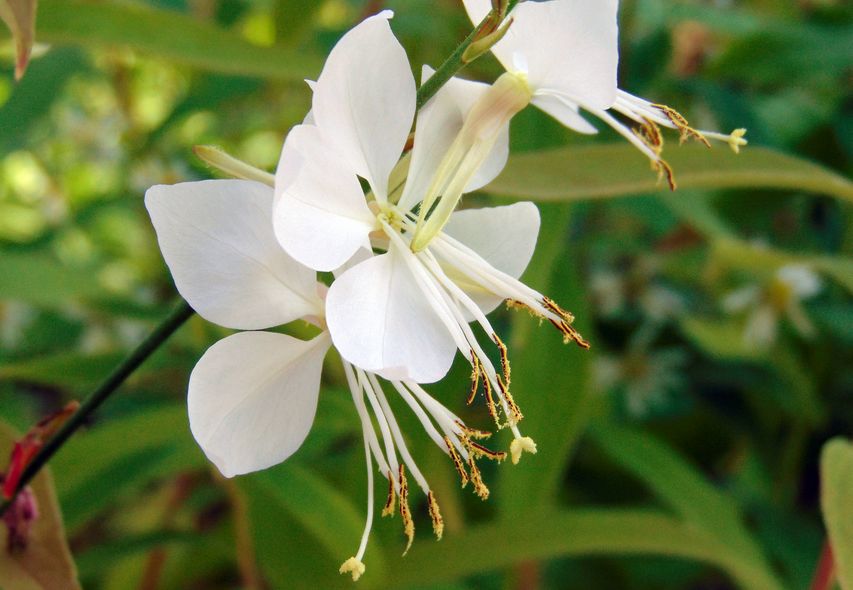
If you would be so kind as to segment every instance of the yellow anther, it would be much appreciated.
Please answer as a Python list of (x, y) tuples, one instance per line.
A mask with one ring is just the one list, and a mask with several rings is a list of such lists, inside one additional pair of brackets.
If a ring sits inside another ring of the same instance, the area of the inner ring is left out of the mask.
[(443, 519), (440, 512), (438, 504), (432, 491), (428, 492), (428, 504), (429, 512), (432, 522), (434, 534), (438, 540), (442, 539), (444, 527)]
[(575, 316), (571, 313), (565, 310), (561, 307), (554, 301), (547, 297), (543, 297), (542, 303), (546, 308), (559, 316), (566, 322), (570, 324), (575, 321)]
[(472, 439), (478, 440), (482, 440), (489, 439), (493, 433), (472, 428), (458, 421), (454, 422), (462, 431), (465, 437)]
[(509, 387), (511, 380), (511, 369), (508, 356), (508, 350), (506, 346), (496, 333), (491, 335), (499, 351), (503, 375), (506, 386)]
[(399, 465), (399, 483), (400, 487), (399, 498), (400, 513), (404, 527), (404, 532), (407, 538), (407, 546), (403, 553), (404, 557), (407, 554), (414, 540), (415, 529), (413, 520), (408, 503), (408, 486), (405, 474), (405, 468), (403, 464)]
[(511, 425), (515, 425), (521, 421), (524, 417), (520, 409), (514, 400), (509, 388), (502, 381), (499, 376), (498, 383), (505, 398), (508, 407), (510, 411), (510, 415), (508, 419)]
[(510, 453), (513, 464), (518, 464), (523, 453), (526, 452), (533, 454), (537, 454), (537, 446), (531, 437), (522, 437), (520, 438), (515, 438), (510, 445)]
[(506, 453), (492, 450), (471, 440), (465, 440), (464, 443), (470, 454), (476, 458), (480, 458), (484, 457), (499, 462), (499, 463), (506, 459)]
[(469, 481), (469, 477), (464, 467), (464, 464), (461, 458), (457, 452), (449, 437), (444, 437), (444, 441), (449, 454), (456, 470), (460, 478), (462, 487), (466, 487)]
[(471, 481), (474, 487), (474, 490), (478, 497), (485, 501), (489, 498), (490, 491), (483, 481), (481, 474), (472, 455), (468, 463), (471, 476)]
[(351, 557), (342, 564), (339, 569), (339, 574), (351, 574), (353, 581), (356, 581), (365, 573), (366, 569), (365, 565), (359, 560), (354, 557)]
[(393, 473), (389, 471), (388, 475), (389, 485), (387, 500), (385, 505), (381, 513), (382, 517), (393, 516), (395, 512), (396, 497), (394, 477)]
[(658, 174), (658, 181), (660, 182), (665, 178), (671, 191), (677, 190), (677, 185), (672, 167), (663, 159), (659, 159), (652, 162), (652, 167)]
[(700, 132), (690, 126), (686, 118), (674, 109), (669, 106), (658, 104), (651, 105), (662, 112), (679, 131), (681, 135), (680, 142), (683, 143), (691, 138), (695, 139), (699, 141), (709, 148), (711, 147), (710, 143), (706, 137)]
[(642, 141), (653, 151), (657, 154), (662, 153), (664, 141), (663, 136), (657, 124), (645, 117), (643, 124), (639, 127), (633, 130), (634, 134)]
[(472, 349), (471, 354), (471, 362), (472, 366), (471, 385), (469, 395), (466, 402), (469, 406), (473, 403), (479, 388), (480, 379), (482, 372), (482, 366), (479, 359)]
[(487, 377), (483, 379), (484, 390), (488, 411), (490, 415), (494, 420), (499, 429), (504, 427), (500, 423), (500, 419), (493, 395), (493, 389), (490, 381)]

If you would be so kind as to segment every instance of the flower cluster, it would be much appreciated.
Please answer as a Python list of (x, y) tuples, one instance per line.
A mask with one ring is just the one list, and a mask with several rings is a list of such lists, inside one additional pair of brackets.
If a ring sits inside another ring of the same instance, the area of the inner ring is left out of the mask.
[[(391, 32), (389, 10), (368, 18), (346, 34), (333, 48), (317, 81), (309, 83), (313, 92), (312, 112), (287, 135), (275, 176), (223, 159), (221, 166), (244, 180), (218, 180), (154, 186), (146, 194), (146, 204), (178, 291), (203, 318), (239, 332), (211, 346), (191, 373), (188, 402), (191, 431), (208, 457), (226, 477), (264, 469), (287, 459), (304, 441), (315, 417), (324, 359), (332, 346), (339, 354), (363, 433), (368, 485), (367, 525), (358, 551), (340, 569), (359, 579), (373, 515), (374, 465), (389, 484), (382, 516), (399, 513), (410, 547), (416, 522), (409, 505), (410, 479), (423, 491), (435, 535), (441, 539), (443, 524), (438, 501), (411, 454), (386, 396), (393, 390), (416, 415), (425, 432), (450, 459), (463, 483), (485, 500), (490, 494), (477, 463), (482, 460), (518, 462), (524, 452), (536, 453), (535, 442), (521, 433), (522, 411), (512, 394), (509, 350), (486, 315), (504, 302), (551, 324), (565, 343), (589, 346), (573, 326), (573, 314), (519, 280), (534, 253), (540, 222), (537, 208), (529, 202), (476, 210), (458, 210), (462, 196), (489, 183), (502, 169), (508, 157), (508, 127), (513, 116), (532, 103), (571, 128), (588, 134), (596, 130), (578, 114), (581, 107), (614, 127), (650, 157), (656, 168), (671, 179), (671, 170), (661, 158), (660, 126), (675, 127), (685, 137), (714, 137), (692, 129), (676, 111), (628, 95), (616, 88), (616, 1), (555, 0), (547, 3), (522, 3), (511, 13), (511, 24), (492, 50), (509, 71), (491, 85), (452, 78), (417, 112), (416, 85), (405, 51)], [(472, 368), (468, 405), (480, 398), (498, 430), (507, 429), (513, 437), (506, 453), (485, 445), (492, 433), (472, 428), (422, 388), (445, 377), (458, 352)], [(317, 335), (307, 341), (267, 330), (300, 319), (315, 326)], [(479, 22), (491, 9), (489, 0), (465, 1), (470, 17)], [(641, 125), (632, 132), (612, 116), (611, 109)], [(737, 132), (727, 139), (734, 148), (743, 142)], [(425, 66), (421, 77), (426, 81), (434, 72)]]

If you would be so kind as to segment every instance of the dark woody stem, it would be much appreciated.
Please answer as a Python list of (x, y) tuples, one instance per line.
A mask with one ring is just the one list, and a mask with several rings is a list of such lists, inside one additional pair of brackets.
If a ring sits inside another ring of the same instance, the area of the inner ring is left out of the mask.
[[(83, 403), (80, 407), (44, 445), (26, 467), (19, 484), (11, 498), (0, 502), (0, 517), (10, 507), (18, 493), (29, 483), (77, 430), (86, 423), (90, 417), (125, 381), (148, 358), (195, 313), (186, 302), (181, 302), (175, 310), (127, 357)], [(494, 13), (490, 13), (474, 29), (438, 69), (431, 78), (418, 89), (416, 106), (418, 111), (436, 94), (439, 89), (467, 64), (463, 59), (464, 52), (486, 27), (495, 27), (500, 25)], [(518, 0), (508, 2), (507, 13), (517, 4)]]
[(0, 503), (0, 516), (4, 513), (14, 500), (14, 496), (22, 489), (38, 474), (41, 469), (77, 430), (87, 422), (89, 417), (114, 393), (135, 370), (145, 361), (179, 328), (195, 313), (183, 300), (158, 327), (117, 367), (85, 401), (80, 407), (43, 446), (26, 467), (13, 497)]

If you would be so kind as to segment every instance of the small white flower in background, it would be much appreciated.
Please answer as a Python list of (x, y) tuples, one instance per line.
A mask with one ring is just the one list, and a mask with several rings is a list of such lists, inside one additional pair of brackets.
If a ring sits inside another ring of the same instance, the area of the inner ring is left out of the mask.
[[(297, 451), (309, 433), (317, 408), (323, 362), (332, 341), (325, 327), (324, 295), (327, 287), (316, 280), (316, 273), (287, 256), (275, 238), (270, 216), (273, 205), (273, 188), (252, 181), (219, 180), (155, 186), (147, 191), (145, 200), (162, 252), (180, 293), (203, 318), (222, 326), (243, 331), (220, 340), (205, 353), (192, 372), (189, 383), (188, 406), (191, 431), (207, 456), (227, 478), (277, 465)], [(363, 560), (373, 517), (373, 460), (389, 482), (389, 494), (382, 515), (393, 515), (398, 505), (410, 546), (415, 531), (408, 501), (408, 473), (426, 495), (435, 535), (442, 537), (443, 523), (436, 498), (409, 451), (377, 376), (343, 361), (346, 376), (363, 431), (368, 473), (368, 518), (358, 553), (340, 568), (357, 580), (364, 571)], [(471, 482), (476, 493), (485, 500), (489, 492), (481, 477), (476, 461), (485, 458), (501, 461), (506, 455), (481, 445), (490, 434), (470, 428), (411, 379), (389, 379), (389, 383), (416, 415), (429, 437), (450, 457), (464, 484)], [(282, 325), (300, 318), (319, 327), (321, 332), (308, 342), (278, 333), (257, 331)], [(374, 429), (374, 418), (381, 436)]]
[[(581, 108), (600, 119), (623, 136), (649, 158), (655, 170), (675, 188), (672, 169), (662, 158), (663, 141), (660, 126), (679, 131), (682, 142), (692, 138), (708, 145), (708, 139), (724, 141), (736, 152), (747, 143), (744, 138), (745, 130), (739, 129), (728, 135), (695, 130), (675, 109), (639, 98), (619, 89), (617, 83), (618, 49), (617, 0), (552, 0), (548, 2), (524, 2), (517, 5), (509, 16), (514, 20), (505, 35), (491, 50), (510, 75), (521, 81), (528, 90), (530, 102), (569, 128), (584, 134), (593, 134), (598, 132), (580, 113)], [(492, 0), (463, 0), (472, 22), (479, 23), (492, 9)], [(616, 119), (611, 112), (618, 113), (638, 126), (634, 129)]]
[[(485, 185), (501, 171), (507, 157), (507, 110), (493, 116), (480, 112), (483, 97), (491, 97), (495, 87), (453, 79), (420, 111), (412, 153), (398, 166), (415, 114), (416, 89), (405, 52), (390, 30), (388, 10), (361, 23), (341, 39), (331, 53), (314, 88), (312, 116), (289, 132), (275, 179), (274, 226), (282, 247), (296, 260), (318, 271), (339, 270), (328, 292), (326, 312), (330, 335), (340, 354), (351, 364), (389, 379), (407, 379), (425, 384), (441, 379), (448, 371), (458, 349), (472, 366), (471, 403), (482, 387), (488, 410), (499, 427), (509, 426), (514, 437), (510, 450), (515, 463), (524, 451), (535, 452), (534, 441), (521, 435), (517, 424), (523, 417), (510, 392), (510, 370), (507, 349), (485, 316), (505, 300), (551, 322), (567, 340), (589, 347), (571, 325), (574, 318), (549, 299), (518, 281), (533, 253), (539, 229), (539, 212), (531, 202), (487, 209), (453, 212), (461, 194)], [(468, 324), (475, 320), (490, 338), (502, 360), (497, 371)], [(358, 177), (366, 180), (372, 192), (365, 197)]]
[(631, 346), (628, 353), (620, 357), (603, 355), (598, 357), (593, 364), (593, 378), (595, 387), (603, 393), (614, 391), (618, 392), (623, 400), (625, 409), (629, 415), (635, 418), (644, 418), (668, 405), (671, 396), (684, 390), (686, 383), (684, 372), (687, 356), (684, 350), (676, 348), (651, 351), (641, 344), (640, 346)]
[(643, 314), (645, 319), (654, 324), (660, 324), (678, 317), (684, 313), (686, 306), (685, 298), (678, 292), (662, 283), (660, 279), (660, 261), (655, 257), (646, 255), (633, 260), (629, 268), (619, 272), (611, 268), (596, 269), (591, 273), (590, 290), (593, 300), (600, 314), (606, 317), (612, 316), (625, 312), (629, 305), (635, 305)]
[(765, 285), (752, 284), (731, 292), (722, 299), (722, 308), (732, 314), (748, 313), (744, 333), (744, 339), (747, 344), (760, 348), (768, 348), (777, 340), (780, 320), (785, 316), (801, 336), (809, 338), (815, 334), (815, 328), (803, 310), (801, 302), (818, 294), (823, 286), (819, 276), (806, 265), (792, 264), (780, 268)]

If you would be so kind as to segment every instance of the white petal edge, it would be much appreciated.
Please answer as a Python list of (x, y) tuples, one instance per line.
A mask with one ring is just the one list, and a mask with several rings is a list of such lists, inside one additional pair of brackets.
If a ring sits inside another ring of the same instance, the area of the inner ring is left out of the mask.
[(279, 325), (322, 311), (322, 303), (317, 295), (315, 273), (294, 260), (284, 252), (275, 237), (270, 214), (273, 200), (273, 189), (257, 182), (240, 180), (209, 180), (171, 185), (156, 185), (146, 192), (145, 203), (157, 234), (161, 250), (180, 294), (204, 319), (232, 329), (261, 329)]
[(589, 135), (593, 135), (598, 133), (598, 129), (585, 119), (579, 111), (579, 107), (571, 103), (566, 100), (562, 100), (554, 96), (542, 95), (535, 95), (531, 102), (535, 106), (547, 114), (554, 118), (563, 125), (579, 133)]
[(330, 271), (343, 265), (361, 248), (370, 248), (369, 235), (376, 221), (367, 204), (356, 174), (323, 138), (317, 127), (310, 125), (298, 125), (292, 129), (285, 141), (276, 175), (273, 223), (276, 237), (286, 252), (301, 263), (318, 271)]
[(318, 400), (323, 360), (330, 345), (328, 334), (324, 332), (310, 341), (303, 341), (284, 334), (264, 332), (241, 332), (221, 340), (210, 347), (195, 366), (189, 381), (188, 407), (191, 432), (206, 455), (225, 477), (231, 477), (264, 469), (282, 462), (296, 452), (306, 438), (314, 421)]
[(332, 50), (316, 85), (313, 96), (313, 113), (316, 123), (328, 141), (347, 159), (354, 170), (369, 182), (374, 192), (381, 201), (386, 199), (390, 172), (399, 160), (412, 125), (415, 113), (416, 93), (415, 81), (405, 51), (391, 31), (388, 21), (394, 14), (386, 10), (364, 21), (345, 34)]
[[(559, 91), (581, 104), (596, 109), (608, 109), (616, 99), (618, 58), (618, 27), (617, 22), (618, 0), (553, 0), (548, 2), (525, 2), (518, 5), (512, 13), (513, 22), (504, 38), (491, 49), (507, 70), (514, 70), (519, 60), (526, 62), (528, 78), (533, 89), (546, 88)], [(490, 10), (489, 0), (463, 0), (471, 21), (478, 23)]]
[(456, 348), (454, 341), (433, 310), (402, 258), (406, 254), (398, 252), (392, 247), (388, 253), (373, 257), (348, 270), (333, 282), (328, 293), (326, 303), (327, 322), (334, 344), (344, 359), (361, 368), (389, 379), (431, 383), (445, 376), (452, 363)]
[[(441, 161), (461, 129), (468, 113), (474, 104), (489, 88), (488, 84), (452, 77), (418, 113), (415, 140), (409, 174), (403, 194), (398, 205), (402, 210), (409, 210), (422, 200)], [(470, 192), (485, 186), (498, 175), (505, 165), (509, 154), (509, 123), (502, 130), (486, 160), (466, 187), (465, 192)], [(422, 83), (429, 79), (435, 71), (428, 66), (423, 66)]]
[[(540, 215), (537, 206), (530, 202), (519, 202), (512, 205), (488, 208), (461, 210), (454, 213), (442, 231), (471, 248), (495, 268), (515, 278), (520, 278), (532, 258), (537, 243), (540, 226)], [(473, 285), (458, 272), (442, 261), (446, 271), (472, 298), (486, 314), (492, 311), (502, 302), (502, 298)]]

